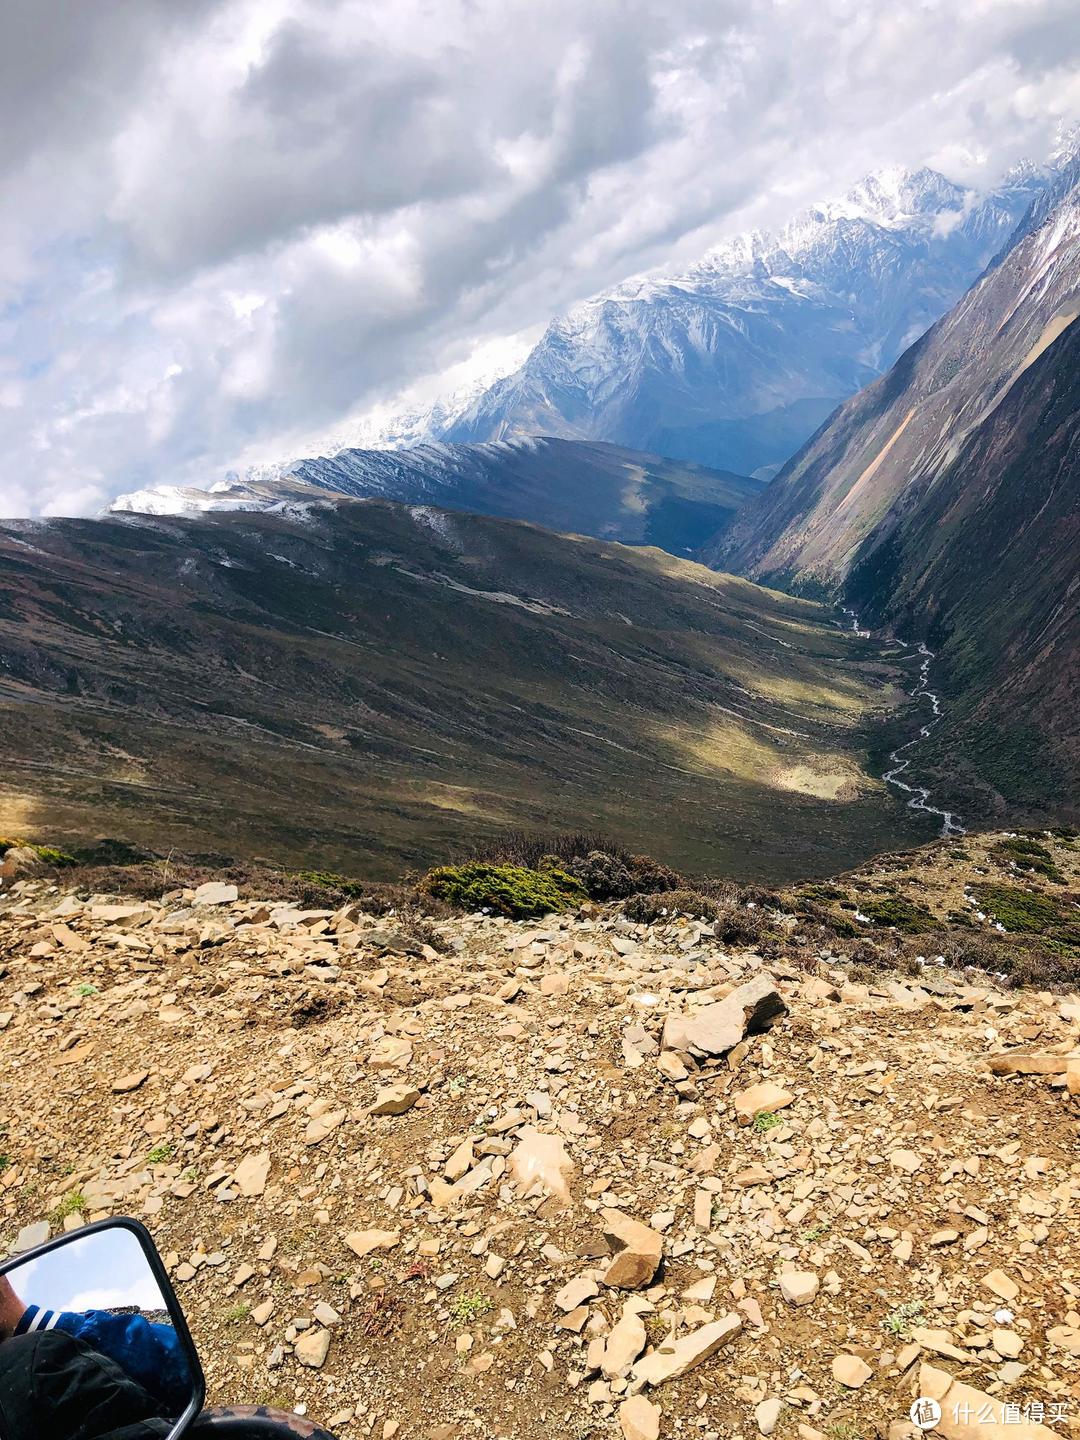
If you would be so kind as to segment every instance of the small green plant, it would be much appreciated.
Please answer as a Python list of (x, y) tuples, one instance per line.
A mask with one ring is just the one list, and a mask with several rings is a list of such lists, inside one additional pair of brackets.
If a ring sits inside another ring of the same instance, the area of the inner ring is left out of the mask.
[(831, 1222), (827, 1219), (818, 1222), (802, 1231), (799, 1238), (805, 1243), (812, 1243), (822, 1238), (831, 1231)]
[(1015, 886), (988, 884), (972, 885), (972, 891), (981, 909), (1003, 925), (1008, 932), (1042, 935), (1069, 945), (1080, 945), (1080, 923), (1053, 898), (1027, 891)]
[(10, 1156), (6, 1154), (0, 1154), (0, 1174), (6, 1171), (12, 1163)]
[(83, 1212), (87, 1206), (86, 1198), (81, 1190), (74, 1190), (65, 1195), (50, 1213), (48, 1217), (51, 1224), (55, 1226), (61, 1225), (66, 1218), (74, 1214)]
[(234, 1325), (239, 1323), (247, 1317), (251, 1309), (251, 1305), (246, 1301), (242, 1301), (234, 1305), (226, 1311), (223, 1317), (225, 1323)]
[(575, 878), (555, 866), (544, 870), (526, 869), (518, 866), (469, 862), (462, 865), (440, 867), (429, 872), (419, 884), (425, 893), (469, 912), (486, 911), (512, 918), (526, 918), (573, 908), (587, 900), (587, 892)]
[(494, 1307), (489, 1297), (480, 1292), (460, 1292), (450, 1302), (449, 1309), (453, 1322), (460, 1325), (471, 1324), (490, 1312)]
[(860, 1432), (854, 1422), (847, 1420), (836, 1420), (827, 1426), (825, 1432), (833, 1440), (860, 1440)]
[(457, 1097), (465, 1093), (468, 1087), (468, 1082), (466, 1078), (462, 1076), (453, 1076), (448, 1083), (448, 1090), (451, 1095)]
[(753, 1129), (760, 1134), (765, 1133), (783, 1124), (783, 1119), (774, 1112), (763, 1111), (755, 1116), (753, 1122)]
[(882, 1327), (891, 1335), (898, 1338), (905, 1338), (908, 1334), (913, 1323), (922, 1318), (925, 1304), (920, 1300), (913, 1300), (901, 1304), (893, 1309), (882, 1321)]
[(170, 1143), (164, 1142), (156, 1145), (149, 1152), (147, 1158), (147, 1163), (152, 1164), (156, 1164), (163, 1163), (171, 1159), (175, 1151), (175, 1147)]
[(97, 995), (99, 992), (96, 986), (88, 982), (82, 982), (76, 988), (76, 994), (82, 998), (88, 998)]

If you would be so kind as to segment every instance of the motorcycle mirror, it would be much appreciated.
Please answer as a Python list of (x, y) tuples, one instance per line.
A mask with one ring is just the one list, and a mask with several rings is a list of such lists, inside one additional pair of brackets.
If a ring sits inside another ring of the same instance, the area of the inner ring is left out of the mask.
[(87, 1225), (0, 1263), (0, 1440), (179, 1440), (202, 1409), (206, 1389), (200, 1361), (174, 1290), (148, 1231), (135, 1220), (116, 1218)]

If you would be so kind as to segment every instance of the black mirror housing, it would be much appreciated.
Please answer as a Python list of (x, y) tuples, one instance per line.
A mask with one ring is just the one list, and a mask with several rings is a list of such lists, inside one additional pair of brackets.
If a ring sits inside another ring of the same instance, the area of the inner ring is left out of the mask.
[[(32, 1431), (23, 1416), (54, 1440), (94, 1440), (130, 1429), (133, 1440), (180, 1440), (204, 1407), (205, 1382), (200, 1360), (181, 1307), (160, 1256), (146, 1227), (131, 1218), (108, 1218), (75, 1230), (0, 1262), (0, 1440), (18, 1440)], [(49, 1405), (55, 1405), (55, 1422), (48, 1427)]]

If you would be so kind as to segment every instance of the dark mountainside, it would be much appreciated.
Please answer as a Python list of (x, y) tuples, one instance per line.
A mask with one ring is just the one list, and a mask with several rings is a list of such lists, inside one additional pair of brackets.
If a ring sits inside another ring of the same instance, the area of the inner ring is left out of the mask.
[(682, 556), (694, 552), (715, 532), (723, 532), (739, 508), (762, 491), (762, 481), (604, 444), (535, 437), (482, 445), (427, 444), (404, 450), (345, 449), (331, 456), (307, 458), (294, 464), (280, 479), (220, 485), (211, 492), (166, 489), (137, 492), (113, 503), (112, 511), (184, 514), (219, 508), (256, 509), (273, 508), (300, 483), (334, 495), (383, 499), (529, 521), (549, 529), (635, 544), (655, 545)]
[(825, 872), (905, 840), (930, 839), (934, 826), (904, 811), (866, 769), (866, 729), (901, 697), (894, 682), (905, 673), (835, 626), (829, 611), (661, 553), (556, 535), (530, 525), (373, 501), (326, 500), (301, 520), (267, 514), (6, 523), (0, 527), (0, 708), (6, 763), (1, 785), (9, 834), (116, 835), (157, 848), (165, 835), (182, 850), (253, 856), (383, 877), (442, 859), (508, 828), (600, 830), (689, 870), (769, 878)]
[(845, 404), (725, 534), (703, 552), (707, 561), (807, 594), (839, 594), (867, 625), (887, 627), (936, 650), (934, 678), (947, 700), (947, 716), (923, 753), (954, 793), (983, 813), (1075, 813), (1080, 782), (1080, 665), (1080, 330), (1073, 323), (1080, 314), (1080, 190), (1063, 185), (1017, 231), (1016, 240), (956, 307), (904, 355), (890, 373)]

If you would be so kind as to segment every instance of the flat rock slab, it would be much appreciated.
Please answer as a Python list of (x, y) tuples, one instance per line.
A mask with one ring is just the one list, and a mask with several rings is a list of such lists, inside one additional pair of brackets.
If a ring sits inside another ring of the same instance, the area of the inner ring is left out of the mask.
[(760, 1114), (771, 1114), (793, 1103), (795, 1096), (775, 1083), (766, 1081), (753, 1085), (733, 1096), (733, 1103), (739, 1126), (749, 1125)]
[(1044, 1425), (1021, 1420), (1016, 1421), (1005, 1415), (1005, 1398), (996, 1398), (954, 1379), (950, 1373), (924, 1363), (919, 1370), (919, 1396), (935, 1401), (940, 1407), (941, 1415), (933, 1429), (948, 1440), (998, 1440), (1006, 1434), (1013, 1440), (1060, 1440), (1059, 1433)]
[(633, 1381), (653, 1386), (685, 1374), (705, 1361), (738, 1333), (742, 1326), (742, 1317), (729, 1312), (717, 1320), (655, 1351), (637, 1362), (630, 1373)]
[(649, 1401), (644, 1395), (638, 1394), (626, 1400), (619, 1406), (618, 1419), (624, 1440), (658, 1440), (661, 1416), (660, 1409)]
[(360, 1259), (376, 1250), (393, 1248), (400, 1242), (400, 1230), (369, 1229), (368, 1230), (349, 1232), (343, 1236), (343, 1243)]
[(232, 1176), (232, 1181), (242, 1196), (250, 1198), (261, 1196), (264, 1192), (271, 1165), (271, 1158), (269, 1150), (246, 1156), (237, 1167)]
[(510, 1156), (510, 1173), (522, 1198), (541, 1191), (566, 1205), (570, 1205), (570, 1180), (575, 1169), (560, 1136), (540, 1132), (530, 1125), (522, 1128), (520, 1141)]
[(420, 1091), (414, 1087), (402, 1085), (386, 1087), (379, 1091), (369, 1113), (374, 1116), (389, 1115), (400, 1115), (413, 1107), (420, 1099)]
[(208, 882), (197, 887), (194, 893), (193, 902), (198, 905), (209, 905), (230, 904), (238, 900), (238, 889), (236, 885), (222, 882)]

